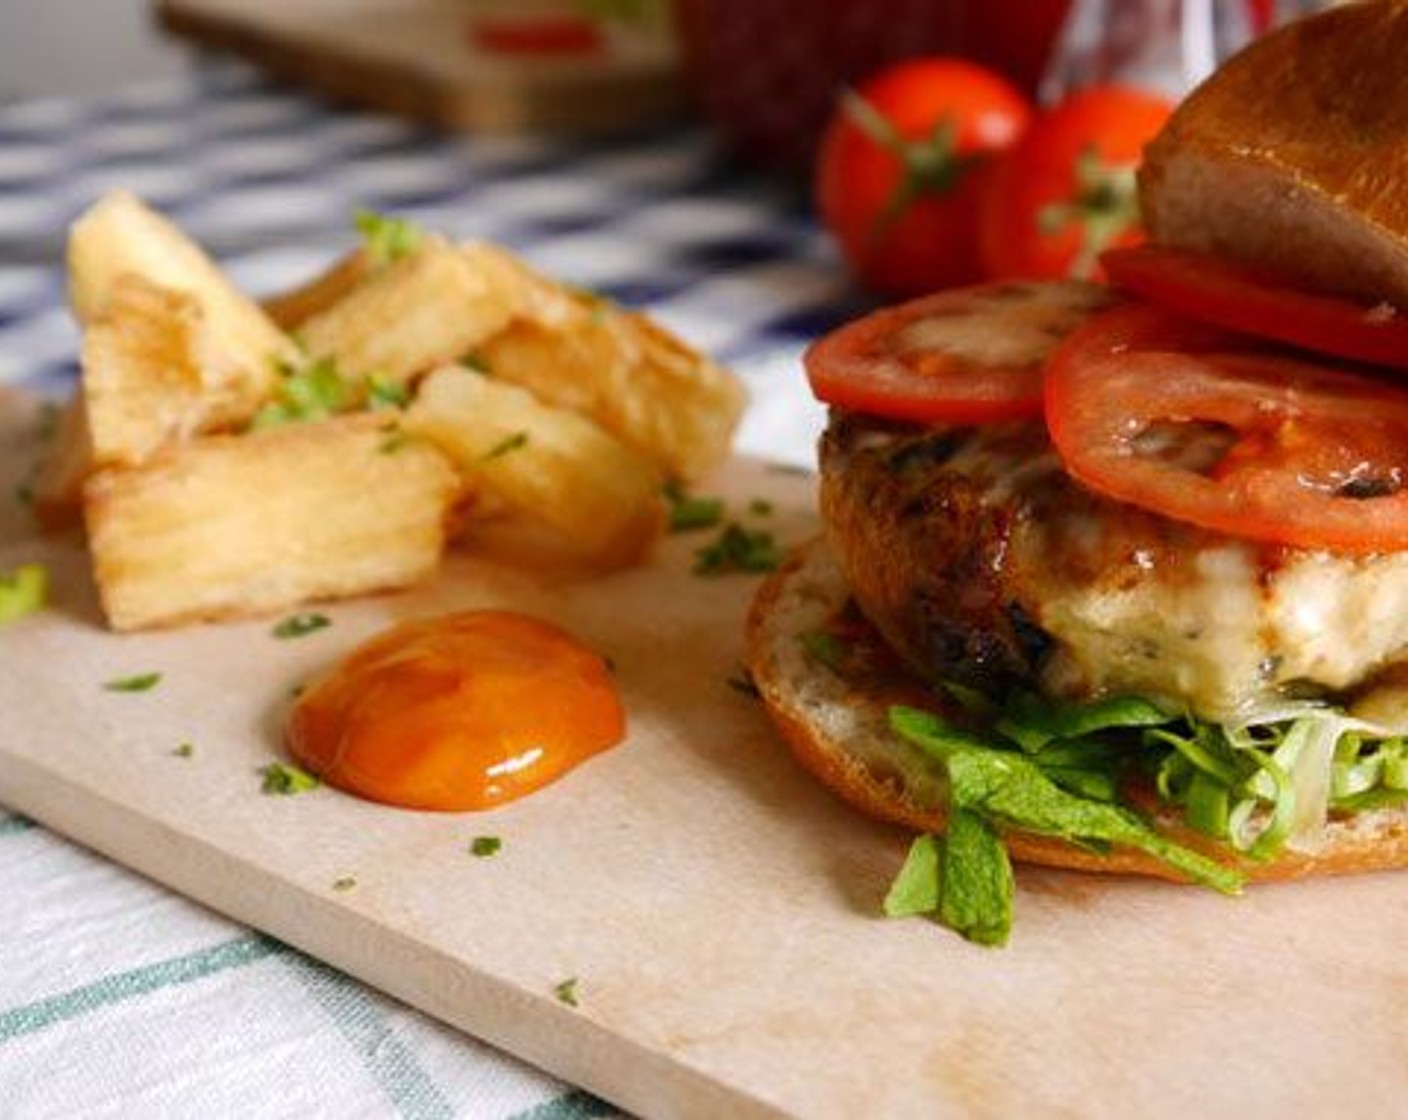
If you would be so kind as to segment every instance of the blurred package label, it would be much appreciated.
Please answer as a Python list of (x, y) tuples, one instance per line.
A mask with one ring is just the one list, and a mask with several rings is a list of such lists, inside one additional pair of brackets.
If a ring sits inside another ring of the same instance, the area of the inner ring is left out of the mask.
[(1279, 25), (1332, 5), (1326, 0), (1074, 0), (1041, 86), (1042, 99), (1052, 103), (1073, 89), (1095, 84), (1116, 83), (1136, 86), (1177, 99), (1207, 77), (1217, 66), (1257, 36)]
[(598, 63), (634, 66), (644, 63), (672, 64), (677, 55), (671, 0), (457, 0), (465, 15), (468, 38), (477, 51), (504, 58), (535, 59), (542, 65), (553, 61), (595, 59)]

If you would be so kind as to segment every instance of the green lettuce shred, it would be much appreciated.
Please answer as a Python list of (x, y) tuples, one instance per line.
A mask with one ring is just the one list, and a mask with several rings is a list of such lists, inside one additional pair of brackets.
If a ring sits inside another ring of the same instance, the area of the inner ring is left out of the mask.
[(938, 917), (943, 924), (975, 943), (992, 946), (1005, 945), (1012, 929), (1014, 880), (1008, 850), (992, 824), (980, 813), (956, 806), (949, 815), (944, 839)]
[(993, 747), (968, 736), (954, 737), (952, 730), (931, 713), (898, 706), (890, 710), (890, 724), (895, 731), (947, 768), (951, 809), (968, 809), (992, 823), (1072, 841), (1120, 844), (1143, 851), (1183, 874), (1191, 881), (1230, 895), (1240, 892), (1245, 876), (1159, 834), (1128, 808), (1090, 800), (1066, 791), (1045, 775), (1036, 760), (1015, 751)]
[(1180, 809), (1187, 824), (1245, 859), (1266, 862), (1322, 827), (1329, 816), (1408, 805), (1408, 740), (1319, 701), (1287, 700), (1226, 726), (1172, 711), (1146, 698), (1123, 696), (1070, 705), (1022, 692), (1000, 702), (964, 684), (939, 682), (959, 713), (959, 725), (922, 709), (892, 707), (890, 727), (944, 769), (948, 779), (948, 835), (917, 838), (884, 903), (889, 916), (930, 915), (977, 943), (1003, 944), (1011, 927), (1010, 869), (1000, 831), (1009, 828), (1057, 838), (1099, 852), (1117, 844), (1145, 852), (1193, 882), (1227, 894), (1239, 894), (1246, 877), (1239, 871), (1167, 838), (1121, 800), (1121, 788), (1130, 777), (1151, 780), (1162, 802)]
[(942, 838), (929, 834), (921, 834), (914, 839), (906, 859), (891, 885), (883, 904), (884, 913), (891, 918), (916, 916), (938, 912), (940, 899), (940, 867)]

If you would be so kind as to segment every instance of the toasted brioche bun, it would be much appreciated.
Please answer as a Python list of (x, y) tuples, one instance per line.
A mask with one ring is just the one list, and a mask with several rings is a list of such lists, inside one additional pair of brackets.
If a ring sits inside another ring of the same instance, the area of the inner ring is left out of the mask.
[[(923, 686), (894, 670), (894, 678), (847, 678), (820, 664), (806, 650), (802, 636), (822, 631), (847, 607), (850, 596), (838, 565), (825, 544), (819, 541), (801, 550), (763, 583), (752, 605), (747, 630), (749, 668), (764, 705), (802, 764), (833, 791), (868, 815), (925, 832), (943, 831), (947, 791), (942, 773), (921, 751), (889, 729), (888, 710), (892, 703), (912, 702)], [(1174, 813), (1163, 811), (1154, 820), (1160, 832), (1246, 873), (1251, 880), (1279, 880), (1408, 866), (1408, 810), (1394, 809), (1362, 813), (1348, 819), (1330, 821), (1319, 850), (1313, 853), (1287, 851), (1270, 863), (1254, 863), (1178, 823)], [(1117, 847), (1103, 855), (1056, 839), (1010, 830), (1005, 836), (1012, 857), (1018, 861), (1091, 871), (1145, 875), (1181, 881), (1177, 872), (1139, 851)]]
[(1142, 214), (1152, 241), (1218, 254), (1280, 271), (1313, 287), (1408, 308), (1408, 100), (1408, 0), (1373, 0), (1350, 4), (1289, 25), (1254, 43), (1219, 69), (1184, 101), (1147, 150), (1138, 179)]

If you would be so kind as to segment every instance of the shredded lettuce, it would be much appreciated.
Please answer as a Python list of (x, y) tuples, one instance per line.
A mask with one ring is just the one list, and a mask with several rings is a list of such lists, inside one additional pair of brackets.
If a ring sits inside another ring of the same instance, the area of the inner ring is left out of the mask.
[(1029, 753), (1039, 751), (1053, 741), (1076, 739), (1114, 728), (1155, 726), (1167, 723), (1170, 717), (1164, 709), (1143, 698), (1120, 696), (1077, 705), (1055, 703), (1031, 693), (1020, 693), (1015, 696), (994, 728)]
[(905, 862), (884, 900), (884, 911), (888, 917), (931, 915), (969, 940), (986, 945), (1004, 945), (1011, 931), (1014, 884), (1011, 863), (1005, 847), (994, 828), (978, 814), (958, 808), (950, 815), (945, 836), (919, 835), (913, 842)]
[(1011, 923), (1010, 866), (1000, 833), (1005, 828), (1052, 836), (1099, 852), (1118, 844), (1145, 852), (1193, 882), (1229, 894), (1238, 893), (1246, 880), (1242, 872), (1168, 839), (1123, 801), (1120, 793), (1130, 778), (1151, 780), (1162, 802), (1180, 809), (1187, 824), (1254, 862), (1273, 859), (1288, 847), (1313, 848), (1330, 815), (1408, 804), (1408, 740), (1317, 700), (1286, 700), (1252, 711), (1225, 725), (1174, 712), (1142, 697), (1114, 697), (1087, 704), (1063, 704), (1022, 692), (1001, 703), (968, 687), (943, 682), (943, 690), (955, 701), (959, 724), (918, 708), (892, 707), (890, 727), (943, 768), (948, 780), (948, 835), (917, 839), (884, 905), (890, 916), (929, 914), (975, 942), (1002, 944)]
[(884, 913), (890, 917), (907, 917), (938, 912), (940, 897), (940, 868), (942, 839), (936, 835), (922, 834), (914, 838), (905, 862), (892, 883), (883, 904)]
[(1163, 800), (1182, 807), (1191, 826), (1228, 843), (1254, 860), (1272, 860), (1287, 847), (1313, 849), (1331, 812), (1358, 811), (1368, 803), (1361, 795), (1392, 784), (1391, 779), (1408, 779), (1403, 740), (1382, 727), (1350, 717), (1326, 704), (1299, 702), (1270, 708), (1226, 727), (1185, 717), (1181, 728), (1161, 727), (1145, 731), (1146, 747), (1171, 749), (1157, 761), (1156, 785)]
[(950, 728), (930, 713), (898, 706), (890, 710), (890, 722), (894, 730), (947, 768), (951, 809), (967, 809), (993, 822), (1048, 836), (1078, 841), (1120, 844), (1142, 850), (1184, 874), (1189, 880), (1232, 895), (1240, 890), (1244, 876), (1157, 833), (1130, 809), (1084, 798), (1061, 789), (1043, 771), (1037, 760), (1010, 749), (996, 748), (962, 734), (955, 736)]
[(1011, 931), (1014, 887), (1013, 873), (1007, 849), (991, 823), (981, 814), (956, 806), (948, 817), (942, 851), (938, 916), (943, 924), (978, 944), (998, 946), (1006, 943)]

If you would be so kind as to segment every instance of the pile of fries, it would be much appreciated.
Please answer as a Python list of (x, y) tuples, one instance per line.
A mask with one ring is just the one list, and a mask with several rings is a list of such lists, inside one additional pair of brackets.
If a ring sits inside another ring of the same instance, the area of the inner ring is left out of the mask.
[(49, 527), (85, 522), (98, 586), (109, 624), (121, 631), (277, 611), (314, 600), (407, 586), (435, 570), (452, 525), (507, 515), (541, 525), (586, 563), (614, 567), (643, 559), (665, 524), (664, 488), (704, 475), (726, 457), (745, 396), (733, 376), (638, 314), (547, 279), (504, 250), (484, 243), (456, 245), (392, 219), (362, 218), (367, 243), (301, 288), (260, 304), (236, 289), (194, 241), (131, 194), (114, 192), (74, 223), (68, 249), (71, 307), (83, 331), (81, 385), (66, 409), (35, 480), (36, 511)]

